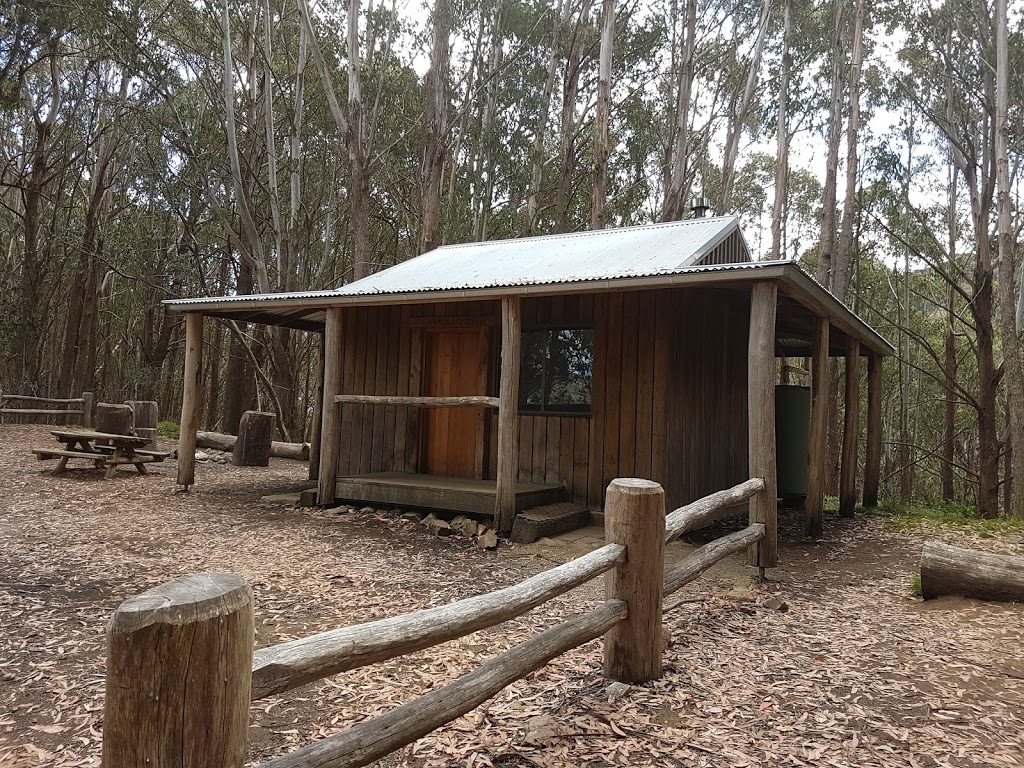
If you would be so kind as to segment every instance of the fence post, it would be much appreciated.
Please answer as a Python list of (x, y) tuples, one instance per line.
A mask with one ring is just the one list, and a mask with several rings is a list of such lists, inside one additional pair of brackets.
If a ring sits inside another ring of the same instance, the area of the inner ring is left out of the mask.
[(232, 574), (202, 573), (180, 577), (123, 602), (115, 612), (107, 628), (107, 665), (102, 756), (102, 768), (169, 768), (189, 765), (242, 768), (246, 757), (254, 631), (252, 590), (242, 578)]
[(627, 559), (606, 574), (606, 597), (623, 600), (628, 603), (628, 617), (606, 633), (604, 640), (604, 673), (607, 678), (629, 683), (640, 683), (659, 678), (662, 672), (662, 607), (664, 583), (665, 521), (665, 500), (663, 488), (656, 482), (633, 478), (620, 478), (612, 481), (607, 489), (605, 503), (605, 537), (607, 543), (624, 544), (627, 548)]
[(93, 426), (94, 393), (86, 391), (82, 393), (83, 405), (82, 403), (83, 419), (83, 426), (91, 429)]

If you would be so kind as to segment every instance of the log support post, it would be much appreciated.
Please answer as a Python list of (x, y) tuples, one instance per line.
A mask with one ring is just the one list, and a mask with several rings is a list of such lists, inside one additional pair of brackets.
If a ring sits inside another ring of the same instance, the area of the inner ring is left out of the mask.
[(340, 425), (340, 405), (335, 402), (335, 397), (341, 393), (343, 370), (342, 308), (338, 307), (331, 307), (326, 310), (326, 321), (324, 333), (324, 371), (321, 408), (322, 416), (318, 487), (318, 504), (323, 505), (330, 505), (334, 503), (341, 442)]
[(185, 341), (184, 376), (178, 455), (177, 484), (187, 488), (194, 483), (196, 440), (200, 412), (203, 341), (203, 314), (196, 312), (190, 312), (185, 315), (186, 336)]
[(872, 351), (868, 357), (866, 446), (863, 501), (864, 507), (869, 508), (877, 507), (880, 475), (882, 439), (882, 355)]
[(82, 393), (82, 423), (85, 428), (89, 429), (93, 429), (93, 423), (94, 393), (86, 391)]
[(633, 684), (642, 683), (662, 677), (662, 608), (664, 584), (665, 518), (665, 496), (662, 487), (653, 481), (631, 478), (620, 478), (612, 481), (607, 489), (605, 503), (605, 542), (626, 545), (626, 560), (606, 574), (606, 595), (608, 599), (625, 601), (628, 606), (627, 618), (610, 629), (604, 637), (604, 674), (610, 679)]
[(107, 628), (107, 662), (102, 753), (102, 768), (197, 765), (242, 768), (246, 760), (254, 633), (252, 590), (241, 577), (231, 574), (202, 573), (181, 577), (125, 601), (115, 612)]
[(323, 396), (324, 392), (323, 388), (325, 367), (325, 341), (324, 336), (322, 332), (319, 336), (319, 356), (316, 382), (317, 382), (311, 429), (309, 455), (308, 459), (309, 465), (308, 480), (313, 481), (319, 481), (319, 467), (321, 444)]
[(776, 283), (760, 282), (752, 286), (748, 349), (748, 452), (749, 476), (763, 478), (765, 489), (750, 500), (749, 519), (750, 524), (759, 523), (765, 525), (765, 536), (750, 548), (749, 563), (759, 568), (763, 577), (763, 569), (777, 566), (777, 479), (775, 429), (775, 332), (778, 290)]
[(839, 517), (853, 517), (857, 499), (856, 481), (859, 429), (859, 380), (860, 342), (851, 339), (847, 350), (845, 372), (844, 426), (840, 475)]
[(518, 473), (518, 437), (518, 392), (520, 368), (521, 322), (521, 300), (517, 297), (506, 297), (501, 300), (501, 332), (502, 336), (498, 418), (498, 447), (496, 481), (495, 521), (499, 535), (508, 536), (511, 531), (516, 512), (516, 484)]
[(829, 395), (829, 319), (818, 319), (812, 340), (811, 371), (811, 405), (808, 446), (808, 462), (805, 503), (805, 534), (815, 541), (823, 537), (823, 506), (826, 483), (828, 409)]

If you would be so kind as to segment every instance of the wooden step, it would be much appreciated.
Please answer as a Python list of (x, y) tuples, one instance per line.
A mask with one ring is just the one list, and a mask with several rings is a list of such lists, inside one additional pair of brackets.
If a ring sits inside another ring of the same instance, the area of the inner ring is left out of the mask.
[(510, 540), (516, 543), (531, 543), (542, 537), (557, 535), (589, 525), (591, 517), (589, 510), (576, 504), (568, 503), (557, 503), (532, 508), (524, 511), (517, 515), (514, 521)]

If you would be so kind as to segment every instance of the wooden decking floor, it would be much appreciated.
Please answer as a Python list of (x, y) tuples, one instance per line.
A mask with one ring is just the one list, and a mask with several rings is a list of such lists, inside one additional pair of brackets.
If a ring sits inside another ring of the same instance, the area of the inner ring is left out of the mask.
[[(473, 513), (481, 515), (493, 515), (496, 492), (496, 480), (390, 472), (365, 474), (341, 476), (337, 479), (336, 497), (347, 502), (361, 502), (399, 507), (411, 507)], [(565, 496), (565, 486), (524, 483), (518, 483), (516, 487), (516, 506), (518, 511), (561, 501)]]

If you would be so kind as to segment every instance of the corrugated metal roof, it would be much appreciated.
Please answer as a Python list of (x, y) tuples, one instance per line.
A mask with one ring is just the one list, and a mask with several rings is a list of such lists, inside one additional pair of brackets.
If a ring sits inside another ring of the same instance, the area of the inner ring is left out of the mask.
[(694, 265), (730, 234), (739, 231), (737, 217), (723, 216), (632, 227), (444, 246), (338, 289), (336, 294), (348, 296), (403, 293), (461, 289), (477, 289), (540, 284), (555, 284), (679, 273)]

